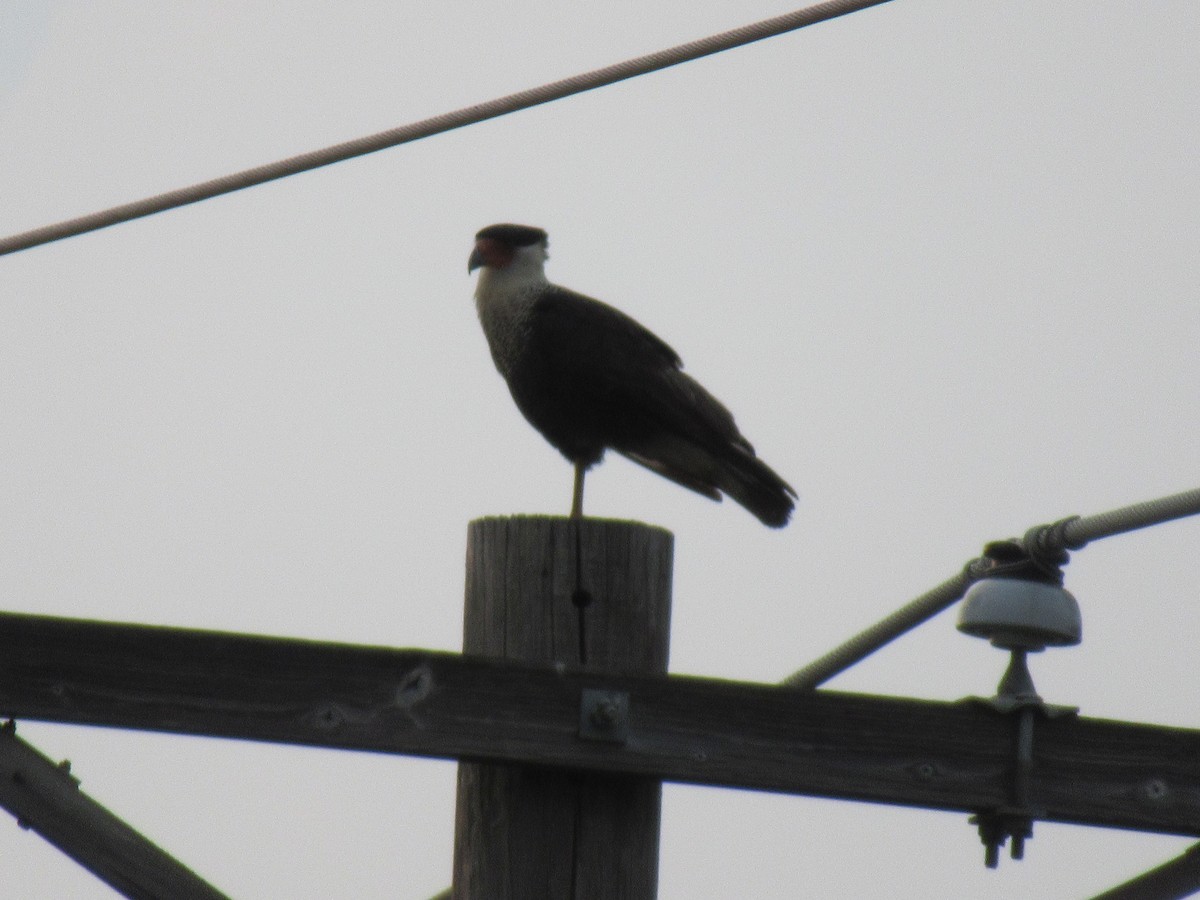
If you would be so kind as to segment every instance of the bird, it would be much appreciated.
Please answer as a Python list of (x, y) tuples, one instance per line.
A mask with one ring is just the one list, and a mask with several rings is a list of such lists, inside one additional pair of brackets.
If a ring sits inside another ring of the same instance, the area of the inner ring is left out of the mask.
[(754, 447), (742, 436), (730, 411), (684, 371), (681, 358), (668, 344), (616, 307), (549, 282), (544, 271), (548, 253), (548, 233), (537, 227), (502, 222), (479, 230), (468, 263), (468, 275), (479, 268), (474, 302), (495, 365), (523, 416), (575, 467), (570, 518), (582, 519), (584, 477), (609, 449), (686, 488), (719, 502), (726, 494), (771, 528), (787, 525), (798, 497), (794, 489), (755, 455)]

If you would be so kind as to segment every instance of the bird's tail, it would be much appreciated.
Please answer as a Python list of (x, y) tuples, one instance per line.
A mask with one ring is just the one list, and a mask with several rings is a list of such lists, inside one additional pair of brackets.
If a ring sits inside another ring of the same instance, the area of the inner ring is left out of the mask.
[(767, 465), (751, 453), (739, 449), (723, 461), (717, 487), (768, 526), (774, 528), (782, 527), (787, 524), (794, 509), (797, 496), (795, 490)]
[(736, 443), (730, 443), (716, 451), (672, 435), (661, 435), (651, 442), (645, 442), (638, 449), (616, 448), (627, 458), (681, 485), (719, 502), (723, 492), (770, 527), (779, 528), (787, 524), (795, 505), (796, 493), (777, 473), (755, 456), (753, 448), (738, 435)]

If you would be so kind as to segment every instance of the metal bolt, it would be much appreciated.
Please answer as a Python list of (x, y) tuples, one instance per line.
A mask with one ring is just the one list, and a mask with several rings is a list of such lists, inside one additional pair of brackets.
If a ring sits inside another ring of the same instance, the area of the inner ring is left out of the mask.
[(599, 730), (609, 731), (614, 728), (619, 718), (620, 706), (613, 698), (606, 697), (598, 701), (592, 709), (589, 717), (592, 724)]
[(1145, 782), (1142, 786), (1142, 794), (1147, 800), (1154, 801), (1160, 801), (1166, 798), (1169, 793), (1169, 789), (1164, 780), (1158, 778), (1154, 778)]
[(629, 723), (629, 697), (627, 693), (607, 690), (584, 689), (582, 693), (580, 712), (580, 736), (586, 739), (623, 743), (627, 738)]

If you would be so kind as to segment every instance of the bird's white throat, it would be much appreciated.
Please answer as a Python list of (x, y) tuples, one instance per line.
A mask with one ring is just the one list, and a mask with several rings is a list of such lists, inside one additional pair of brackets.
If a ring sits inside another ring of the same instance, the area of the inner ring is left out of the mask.
[(476, 308), (496, 366), (505, 377), (521, 347), (520, 339), (527, 332), (529, 316), (538, 298), (548, 285), (544, 272), (545, 248), (540, 245), (518, 248), (512, 262), (503, 268), (483, 267), (480, 271), (475, 292)]

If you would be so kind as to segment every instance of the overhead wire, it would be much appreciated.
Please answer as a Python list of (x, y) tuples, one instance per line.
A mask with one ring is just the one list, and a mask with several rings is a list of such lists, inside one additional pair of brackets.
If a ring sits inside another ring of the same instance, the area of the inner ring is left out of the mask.
[[(804, 690), (814, 689), (862, 660), (888, 643), (957, 602), (974, 582), (987, 575), (991, 563), (979, 557), (967, 564), (961, 572), (933, 588), (811, 663), (791, 674), (780, 683), (784, 686)], [(1084, 517), (1070, 517), (1050, 526), (1041, 526), (1030, 529), (1025, 538), (1026, 548), (1041, 553), (1079, 549), (1091, 541), (1200, 513), (1200, 488)]]
[(802, 9), (635, 58), (406, 125), (92, 213), (34, 229), (0, 239), (1, 256), (183, 206), (445, 132), (697, 59), (881, 4), (890, 0), (828, 0)]

